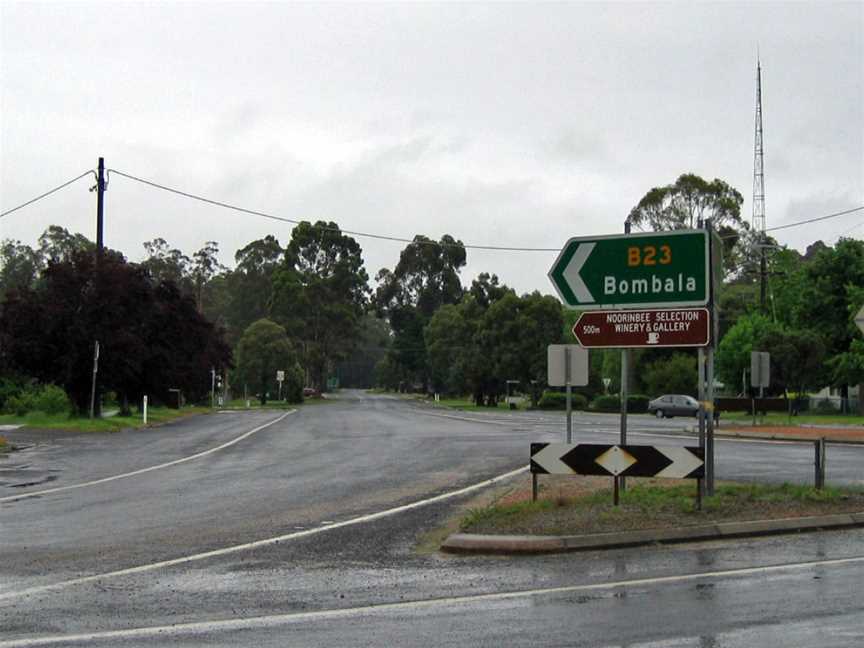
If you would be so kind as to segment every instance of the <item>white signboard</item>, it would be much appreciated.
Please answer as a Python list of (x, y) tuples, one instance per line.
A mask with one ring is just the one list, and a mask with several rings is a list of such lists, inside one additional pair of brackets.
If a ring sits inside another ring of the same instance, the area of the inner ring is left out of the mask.
[(855, 318), (855, 322), (861, 332), (864, 333), (864, 307), (863, 305), (857, 314)]
[(547, 350), (548, 374), (547, 382), (551, 386), (566, 386), (568, 383), (573, 386), (584, 386), (588, 384), (589, 368), (589, 355), (588, 350), (578, 345), (548, 345)]
[(278, 382), (280, 382), (284, 381), (284, 371), (282, 370), (277, 370), (276, 374), (276, 378)]

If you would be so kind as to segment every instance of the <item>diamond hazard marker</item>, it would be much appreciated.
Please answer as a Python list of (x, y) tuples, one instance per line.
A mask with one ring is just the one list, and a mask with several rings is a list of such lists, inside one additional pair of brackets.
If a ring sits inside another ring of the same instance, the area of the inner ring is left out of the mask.
[(609, 450), (598, 457), (595, 462), (607, 470), (616, 477), (638, 461), (631, 455), (617, 446), (613, 446)]

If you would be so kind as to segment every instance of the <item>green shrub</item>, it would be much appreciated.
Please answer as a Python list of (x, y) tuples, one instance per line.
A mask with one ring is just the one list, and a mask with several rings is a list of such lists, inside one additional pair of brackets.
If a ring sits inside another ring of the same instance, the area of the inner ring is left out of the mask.
[(71, 411), (71, 404), (67, 395), (63, 389), (55, 385), (47, 384), (37, 389), (33, 396), (33, 409), (52, 415), (67, 413)]
[(616, 395), (600, 395), (593, 400), (591, 404), (591, 409), (601, 412), (620, 412), (621, 407), (620, 396)]
[(817, 402), (816, 407), (812, 410), (817, 414), (837, 414), (840, 410), (830, 401), (832, 400), (826, 398)]
[(649, 400), (649, 397), (641, 394), (628, 395), (628, 413), (643, 413), (647, 412)]
[(25, 385), (23, 383), (8, 377), (0, 377), (0, 411), (6, 411), (7, 403), (10, 398), (18, 396), (25, 389)]
[(32, 400), (31, 395), (25, 392), (8, 398), (6, 400), (3, 412), (7, 414), (11, 414), (20, 417), (26, 415), (32, 408)]
[(28, 387), (19, 393), (6, 399), (2, 412), (19, 416), (25, 416), (28, 412), (38, 411), (51, 415), (71, 412), (71, 402), (63, 389), (54, 385), (48, 384)]
[[(546, 409), (550, 410), (557, 409), (566, 409), (566, 393), (554, 391), (544, 391), (538, 402), (538, 409)], [(573, 409), (582, 410), (587, 408), (588, 401), (583, 395), (573, 392), (571, 401)]]

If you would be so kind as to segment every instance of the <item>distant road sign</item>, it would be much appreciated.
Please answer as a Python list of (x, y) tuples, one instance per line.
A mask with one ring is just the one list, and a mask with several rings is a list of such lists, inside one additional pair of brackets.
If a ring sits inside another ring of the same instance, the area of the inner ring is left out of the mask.
[(707, 308), (694, 308), (692, 309), (616, 310), (592, 311), (582, 313), (572, 329), (573, 333), (580, 345), (586, 348), (684, 347), (707, 346), (709, 342), (710, 316)]
[(536, 474), (568, 474), (673, 478), (704, 478), (704, 449), (697, 447), (687, 447), (631, 445), (570, 444), (562, 443), (530, 443), (530, 471)]
[(751, 351), (751, 387), (770, 387), (770, 352)]
[(589, 359), (587, 350), (577, 345), (566, 345), (554, 344), (547, 347), (547, 384), (551, 386), (566, 386), (569, 382), (570, 386), (584, 386), (589, 384)]
[(706, 230), (679, 230), (675, 231), (572, 238), (566, 243), (548, 275), (565, 306), (584, 310), (689, 306), (701, 306), (707, 304), (709, 297), (709, 269), (708, 234)]
[(864, 306), (862, 306), (855, 318), (856, 324), (863, 334), (864, 332)]

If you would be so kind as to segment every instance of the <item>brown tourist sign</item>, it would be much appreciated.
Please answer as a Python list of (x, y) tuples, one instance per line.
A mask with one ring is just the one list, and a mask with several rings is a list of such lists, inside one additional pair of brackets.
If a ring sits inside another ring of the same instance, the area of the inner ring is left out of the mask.
[(588, 348), (681, 347), (692, 347), (707, 346), (709, 342), (710, 317), (708, 308), (685, 308), (679, 309), (621, 310), (601, 310), (582, 313), (573, 328), (574, 335), (581, 346)]

